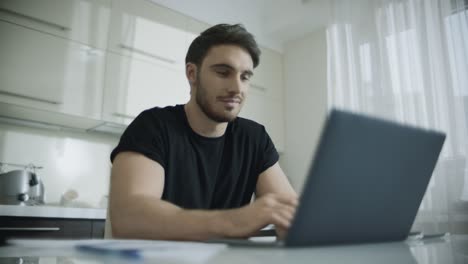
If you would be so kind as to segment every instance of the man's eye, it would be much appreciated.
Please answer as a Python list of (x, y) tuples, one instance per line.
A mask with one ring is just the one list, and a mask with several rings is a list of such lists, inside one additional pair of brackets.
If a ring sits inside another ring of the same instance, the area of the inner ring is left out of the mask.
[(246, 76), (241, 76), (241, 80), (245, 81), (249, 81), (251, 77), (252, 76), (244, 75)]
[(217, 71), (217, 74), (224, 77), (228, 76), (229, 72), (227, 71)]

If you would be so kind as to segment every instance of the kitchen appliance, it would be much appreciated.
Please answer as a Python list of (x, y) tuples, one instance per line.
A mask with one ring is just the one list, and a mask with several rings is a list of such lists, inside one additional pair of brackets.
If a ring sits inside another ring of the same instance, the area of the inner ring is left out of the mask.
[(32, 165), (28, 165), (21, 169), (13, 170), (6, 172), (0, 174), (0, 204), (17, 205), (39, 205), (44, 203), (45, 188), (41, 180), (35, 172), (36, 167)]

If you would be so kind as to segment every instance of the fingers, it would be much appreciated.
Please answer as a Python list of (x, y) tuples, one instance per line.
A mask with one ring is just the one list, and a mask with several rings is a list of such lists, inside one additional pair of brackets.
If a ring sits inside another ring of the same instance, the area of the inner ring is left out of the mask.
[(291, 222), (294, 217), (296, 211), (296, 207), (286, 206), (283, 205), (277, 212), (281, 217)]
[(268, 224), (273, 224), (284, 229), (288, 229), (294, 217), (297, 205), (298, 204), (297, 197), (291, 195), (275, 194), (269, 194), (259, 198), (264, 200), (260, 203)]
[(298, 198), (294, 196), (279, 196), (277, 197), (278, 201), (282, 203), (290, 206), (297, 207), (298, 203)]
[(296, 195), (274, 194), (266, 194), (259, 198), (253, 203), (237, 209), (228, 210), (224, 212), (223, 217), (225, 222), (229, 223), (228, 230), (231, 230), (227, 236), (232, 237), (247, 237), (253, 234), (268, 224), (272, 224), (283, 230), (287, 230), (289, 227), (294, 216), (298, 202)]
[(284, 229), (288, 229), (290, 226), (295, 214), (295, 208), (290, 206), (284, 205), (280, 205), (282, 206), (279, 206), (273, 211), (271, 216), (272, 216), (271, 220), (273, 224), (280, 227)]
[(277, 238), (280, 240), (284, 240), (286, 236), (287, 232), (287, 229), (282, 228), (279, 226), (275, 226), (275, 230), (277, 235)]
[(266, 197), (270, 197), (274, 199), (278, 202), (289, 205), (295, 207), (297, 207), (298, 203), (298, 198), (296, 195), (292, 194), (272, 194), (274, 193), (265, 195)]

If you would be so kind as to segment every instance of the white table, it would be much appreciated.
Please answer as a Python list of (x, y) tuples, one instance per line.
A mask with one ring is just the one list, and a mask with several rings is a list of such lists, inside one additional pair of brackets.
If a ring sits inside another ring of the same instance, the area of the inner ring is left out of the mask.
[[(144, 260), (136, 263), (225, 263), (240, 264), (275, 263), (341, 263), (383, 263), (394, 264), (398, 263), (427, 264), (437, 263), (444, 264), (457, 264), (468, 263), (468, 235), (452, 235), (443, 239), (430, 239), (401, 242), (373, 244), (326, 246), (296, 249), (274, 248), (225, 248), (209, 258), (200, 260), (195, 254), (190, 260), (175, 259), (171, 260), (154, 258)], [(48, 249), (46, 244), (43, 249), (38, 248), (32, 249), (9, 246), (0, 248), (0, 263), (21, 263), (18, 258), (23, 257), (23, 263), (37, 262), (42, 264), (61, 263), (89, 264), (106, 263), (134, 263), (134, 261), (113, 256), (112, 257), (84, 254), (72, 249), (66, 250), (60, 249)]]

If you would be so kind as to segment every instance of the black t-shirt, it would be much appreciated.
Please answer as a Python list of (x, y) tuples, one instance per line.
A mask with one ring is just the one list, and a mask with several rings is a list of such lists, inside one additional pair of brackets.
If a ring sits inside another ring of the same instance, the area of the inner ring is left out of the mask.
[(216, 138), (203, 137), (192, 130), (188, 122), (183, 105), (162, 108), (156, 107), (142, 112), (127, 128), (123, 134), (117, 147), (111, 152), (111, 162), (119, 152), (126, 151), (138, 152), (159, 163), (165, 170), (164, 189), (162, 199), (188, 209), (212, 209), (235, 208), (248, 204), (254, 191), (259, 174), (266, 170), (277, 162), (279, 157), (274, 145), (263, 126), (253, 121), (239, 117), (229, 123), (224, 135)]

